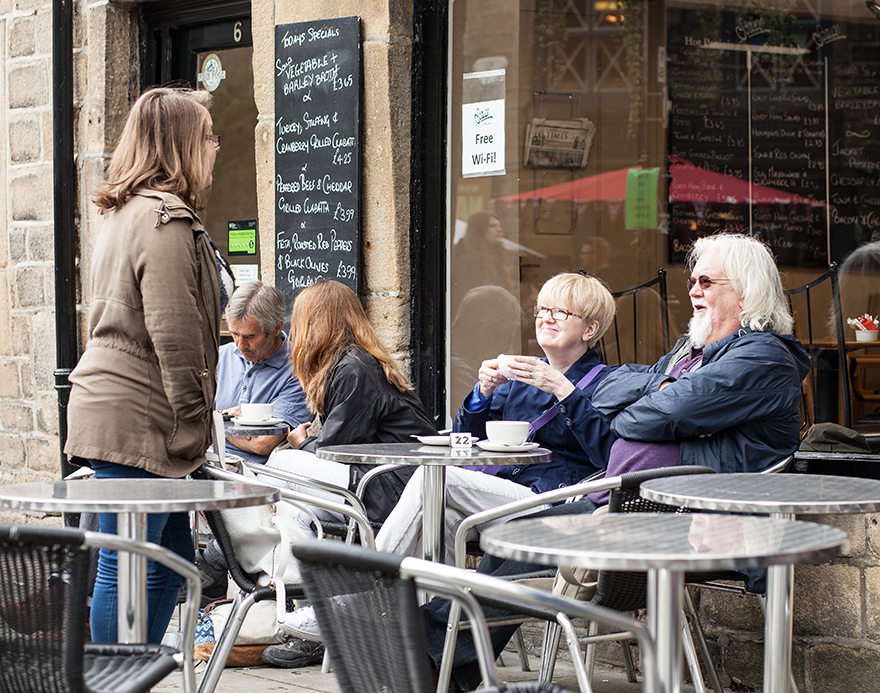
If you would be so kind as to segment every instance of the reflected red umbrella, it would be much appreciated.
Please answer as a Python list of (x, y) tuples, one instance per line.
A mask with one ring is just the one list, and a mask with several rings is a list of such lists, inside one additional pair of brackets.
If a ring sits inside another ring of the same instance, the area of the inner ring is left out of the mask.
[(762, 185), (752, 184), (750, 193), (748, 181), (732, 176), (697, 167), (693, 163), (671, 154), (669, 170), (671, 181), (669, 189), (669, 202), (690, 202), (738, 204), (799, 204), (817, 206), (825, 206), (822, 202)]
[[(626, 196), (626, 188), (627, 176), (630, 168), (602, 173), (591, 176), (530, 191), (498, 198), (502, 201), (553, 200), (569, 200), (578, 202), (608, 200), (624, 200)], [(642, 168), (636, 165), (636, 169)]]

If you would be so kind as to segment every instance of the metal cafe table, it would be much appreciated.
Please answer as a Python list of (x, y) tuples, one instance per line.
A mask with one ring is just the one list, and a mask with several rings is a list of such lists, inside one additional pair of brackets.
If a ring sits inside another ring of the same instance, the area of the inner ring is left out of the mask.
[[(880, 511), (880, 480), (818, 475), (737, 473), (710, 475), (687, 476), (647, 481), (640, 486), (644, 498), (667, 504), (718, 511), (746, 513), (765, 513), (776, 519), (792, 519), (796, 513), (821, 514), (866, 513)], [(764, 690), (787, 693), (790, 689), (793, 583), (793, 565), (775, 565), (768, 568), (765, 637)]]
[(491, 466), (524, 465), (549, 462), (551, 458), (551, 451), (538, 447), (526, 452), (489, 452), (476, 447), (461, 449), (444, 446), (431, 446), (415, 443), (359, 444), (329, 446), (318, 448), (317, 457), (347, 464), (367, 464), (378, 465), (389, 464), (425, 466), (423, 497), (424, 501), (423, 524), (423, 558), (443, 563), (445, 554), (444, 522), (446, 502), (446, 466), (486, 465)]
[[(116, 513), (118, 517), (117, 531), (120, 535), (134, 540), (146, 541), (147, 514), (224, 509), (267, 504), (277, 501), (281, 495), (278, 489), (263, 485), (218, 481), (181, 479), (83, 479), (70, 481), (36, 482), (0, 486), (0, 506), (15, 510), (77, 512)], [(146, 557), (122, 553), (118, 561), (118, 640), (122, 643), (146, 642)]]
[(648, 571), (648, 625), (656, 644), (660, 690), (664, 693), (679, 693), (681, 685), (681, 636), (679, 615), (681, 610), (685, 572), (705, 572), (765, 567), (770, 565), (821, 561), (839, 554), (848, 544), (847, 533), (837, 528), (805, 522), (726, 515), (692, 514), (614, 513), (603, 515), (572, 515), (518, 520), (484, 529), (480, 545), (491, 555), (531, 563), (584, 567), (602, 570)]

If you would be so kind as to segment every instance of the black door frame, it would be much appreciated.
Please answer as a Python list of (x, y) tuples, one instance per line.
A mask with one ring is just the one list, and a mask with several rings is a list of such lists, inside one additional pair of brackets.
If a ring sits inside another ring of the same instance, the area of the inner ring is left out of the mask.
[(411, 264), (411, 331), (412, 377), (417, 393), (439, 428), (446, 424), (446, 296), (447, 210), (446, 206), (447, 136), (447, 70), (448, 0), (414, 0), (412, 61), (411, 196), (410, 260)]
[(250, 0), (160, 0), (139, 5), (139, 24), (141, 71), (140, 78), (141, 88), (172, 83), (186, 83), (195, 88), (187, 76), (196, 74), (196, 53), (209, 48), (224, 49), (253, 44)]

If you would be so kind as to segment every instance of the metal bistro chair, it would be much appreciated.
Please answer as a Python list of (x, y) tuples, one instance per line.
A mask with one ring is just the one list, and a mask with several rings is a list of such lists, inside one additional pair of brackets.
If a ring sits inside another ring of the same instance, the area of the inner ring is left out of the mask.
[[(477, 602), (468, 591), (473, 590), (530, 605), (539, 610), (559, 614), (569, 636), (575, 635), (569, 619), (575, 617), (595, 619), (632, 632), (643, 648), (643, 661), (646, 670), (644, 690), (649, 692), (657, 690), (656, 664), (653, 641), (641, 623), (620, 614), (484, 575), (415, 558), (381, 553), (359, 547), (330, 542), (294, 543), (293, 552), (301, 564), (307, 595), (312, 602), (343, 693), (370, 693), (381, 690), (431, 693), (435, 690), (432, 683), (421, 615), (418, 608), (417, 590), (422, 589), (452, 599), (466, 610), (473, 629), (484, 690), (490, 693), (504, 690), (512, 692), (566, 693), (565, 689), (551, 683), (521, 682), (498, 686), (487, 625)], [(438, 682), (438, 690), (446, 690), (445, 685)]]
[[(614, 341), (610, 348), (605, 348), (608, 341), (607, 336), (600, 339), (600, 350), (604, 362), (620, 365), (625, 362), (644, 363), (652, 363), (669, 349), (669, 336), (668, 301), (666, 279), (666, 270), (661, 268), (655, 278), (638, 286), (611, 293), (619, 308), (613, 320), (613, 329)], [(628, 347), (628, 330), (620, 329), (621, 312), (631, 313), (631, 319), (627, 327), (632, 329), (632, 353), (622, 350), (622, 338)], [(640, 306), (642, 318), (648, 316), (652, 319), (659, 314), (660, 322), (659, 331), (649, 324), (640, 333)], [(640, 355), (640, 336), (649, 335), (655, 339), (658, 332), (662, 340), (662, 344), (650, 345), (642, 344), (643, 348)], [(653, 297), (657, 298), (657, 306), (645, 304)], [(615, 355), (617, 360), (608, 360)], [(623, 301), (631, 297), (631, 301)]]
[[(163, 547), (147, 542), (137, 542), (120, 537), (68, 528), (54, 528), (19, 525), (0, 525), (0, 692), (9, 693), (145, 693), (173, 671), (183, 668), (183, 689), (185, 693), (196, 693), (192, 649), (201, 591), (199, 574), (193, 565)], [(188, 598), (185, 606), (181, 649), (158, 644), (86, 643), (87, 603), (89, 552), (93, 547), (141, 554), (170, 568), (186, 577)]]
[[(220, 547), (232, 578), (240, 590), (233, 603), (233, 609), (216, 643), (199, 686), (198, 693), (212, 693), (216, 687), (232, 648), (249, 610), (256, 602), (277, 599), (276, 585), (259, 585), (252, 576), (245, 572), (236, 557), (236, 549), (230, 537), (221, 513), (217, 510), (203, 513)], [(372, 548), (374, 544), (374, 536), (367, 518), (354, 507), (282, 488), (281, 498), (301, 509), (312, 506), (336, 512), (352, 519), (358, 526), (361, 542)], [(229, 481), (238, 481), (250, 483), (265, 483), (229, 470), (204, 465), (199, 472), (211, 478)], [(301, 583), (282, 585), (287, 599), (301, 599), (306, 595)], [(326, 658), (322, 671), (328, 671)]]
[(842, 395), (843, 425), (848, 428), (852, 427), (850, 380), (848, 376), (845, 337), (841, 307), (837, 263), (831, 263), (827, 272), (806, 284), (784, 291), (789, 303), (789, 307), (796, 320), (797, 331), (802, 332), (803, 323), (794, 307), (792, 297), (803, 293), (805, 302), (806, 328), (806, 341), (813, 366), (803, 389), (804, 419), (804, 430), (819, 419), (819, 402), (817, 394), (817, 358), (820, 352), (815, 346), (812, 306), (812, 291), (826, 281), (830, 282), (832, 305), (834, 316), (835, 338), (837, 346), (837, 365)]
[[(472, 515), (463, 521), (457, 530), (455, 540), (456, 566), (463, 566), (466, 555), (466, 539), (469, 531), (486, 523), (530, 508), (576, 498), (589, 493), (610, 490), (609, 512), (670, 512), (678, 509), (649, 502), (639, 496), (638, 491), (640, 483), (650, 478), (690, 474), (714, 473), (709, 467), (687, 466), (637, 472), (592, 481), (550, 491)], [(615, 571), (598, 571), (596, 594), (589, 603), (594, 606), (630, 612), (646, 606), (646, 573)], [(482, 604), (511, 611), (512, 616), (489, 620), (489, 625), (508, 625), (530, 619), (544, 620), (547, 624), (542, 652), (539, 680), (548, 681), (552, 676), (562, 623), (551, 613), (487, 595), (477, 594)], [(467, 627), (466, 623), (459, 623), (460, 611), (453, 603), (450, 613), (439, 681), (448, 683), (451, 673), (453, 652), (458, 629)], [(573, 639), (567, 635), (580, 688), (583, 693), (591, 692), (590, 679), (592, 675), (592, 650), (588, 649), (585, 657), (580, 656), (577, 636)], [(618, 640), (624, 643), (624, 659), (630, 681), (635, 682), (635, 672), (625, 643), (631, 636), (628, 632), (597, 635), (596, 629), (591, 627), (591, 635), (579, 640), (583, 642)], [(686, 656), (694, 679), (702, 679), (690, 633), (682, 616)]]

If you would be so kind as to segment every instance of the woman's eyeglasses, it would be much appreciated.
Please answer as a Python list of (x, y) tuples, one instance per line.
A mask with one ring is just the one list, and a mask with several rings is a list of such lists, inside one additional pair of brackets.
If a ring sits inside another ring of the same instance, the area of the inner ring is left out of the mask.
[(533, 313), (535, 317), (545, 318), (549, 315), (553, 320), (560, 321), (564, 321), (570, 316), (581, 318), (582, 316), (567, 310), (555, 307), (548, 307), (542, 306), (535, 304)]
[(221, 136), (216, 134), (209, 134), (204, 137), (209, 140), (214, 144), (215, 148), (219, 148), (220, 146)]
[(727, 278), (711, 278), (705, 275), (702, 275), (697, 278), (691, 277), (687, 278), (687, 290), (690, 291), (698, 282), (701, 289), (706, 291), (712, 284), (723, 282), (730, 282), (731, 280)]

